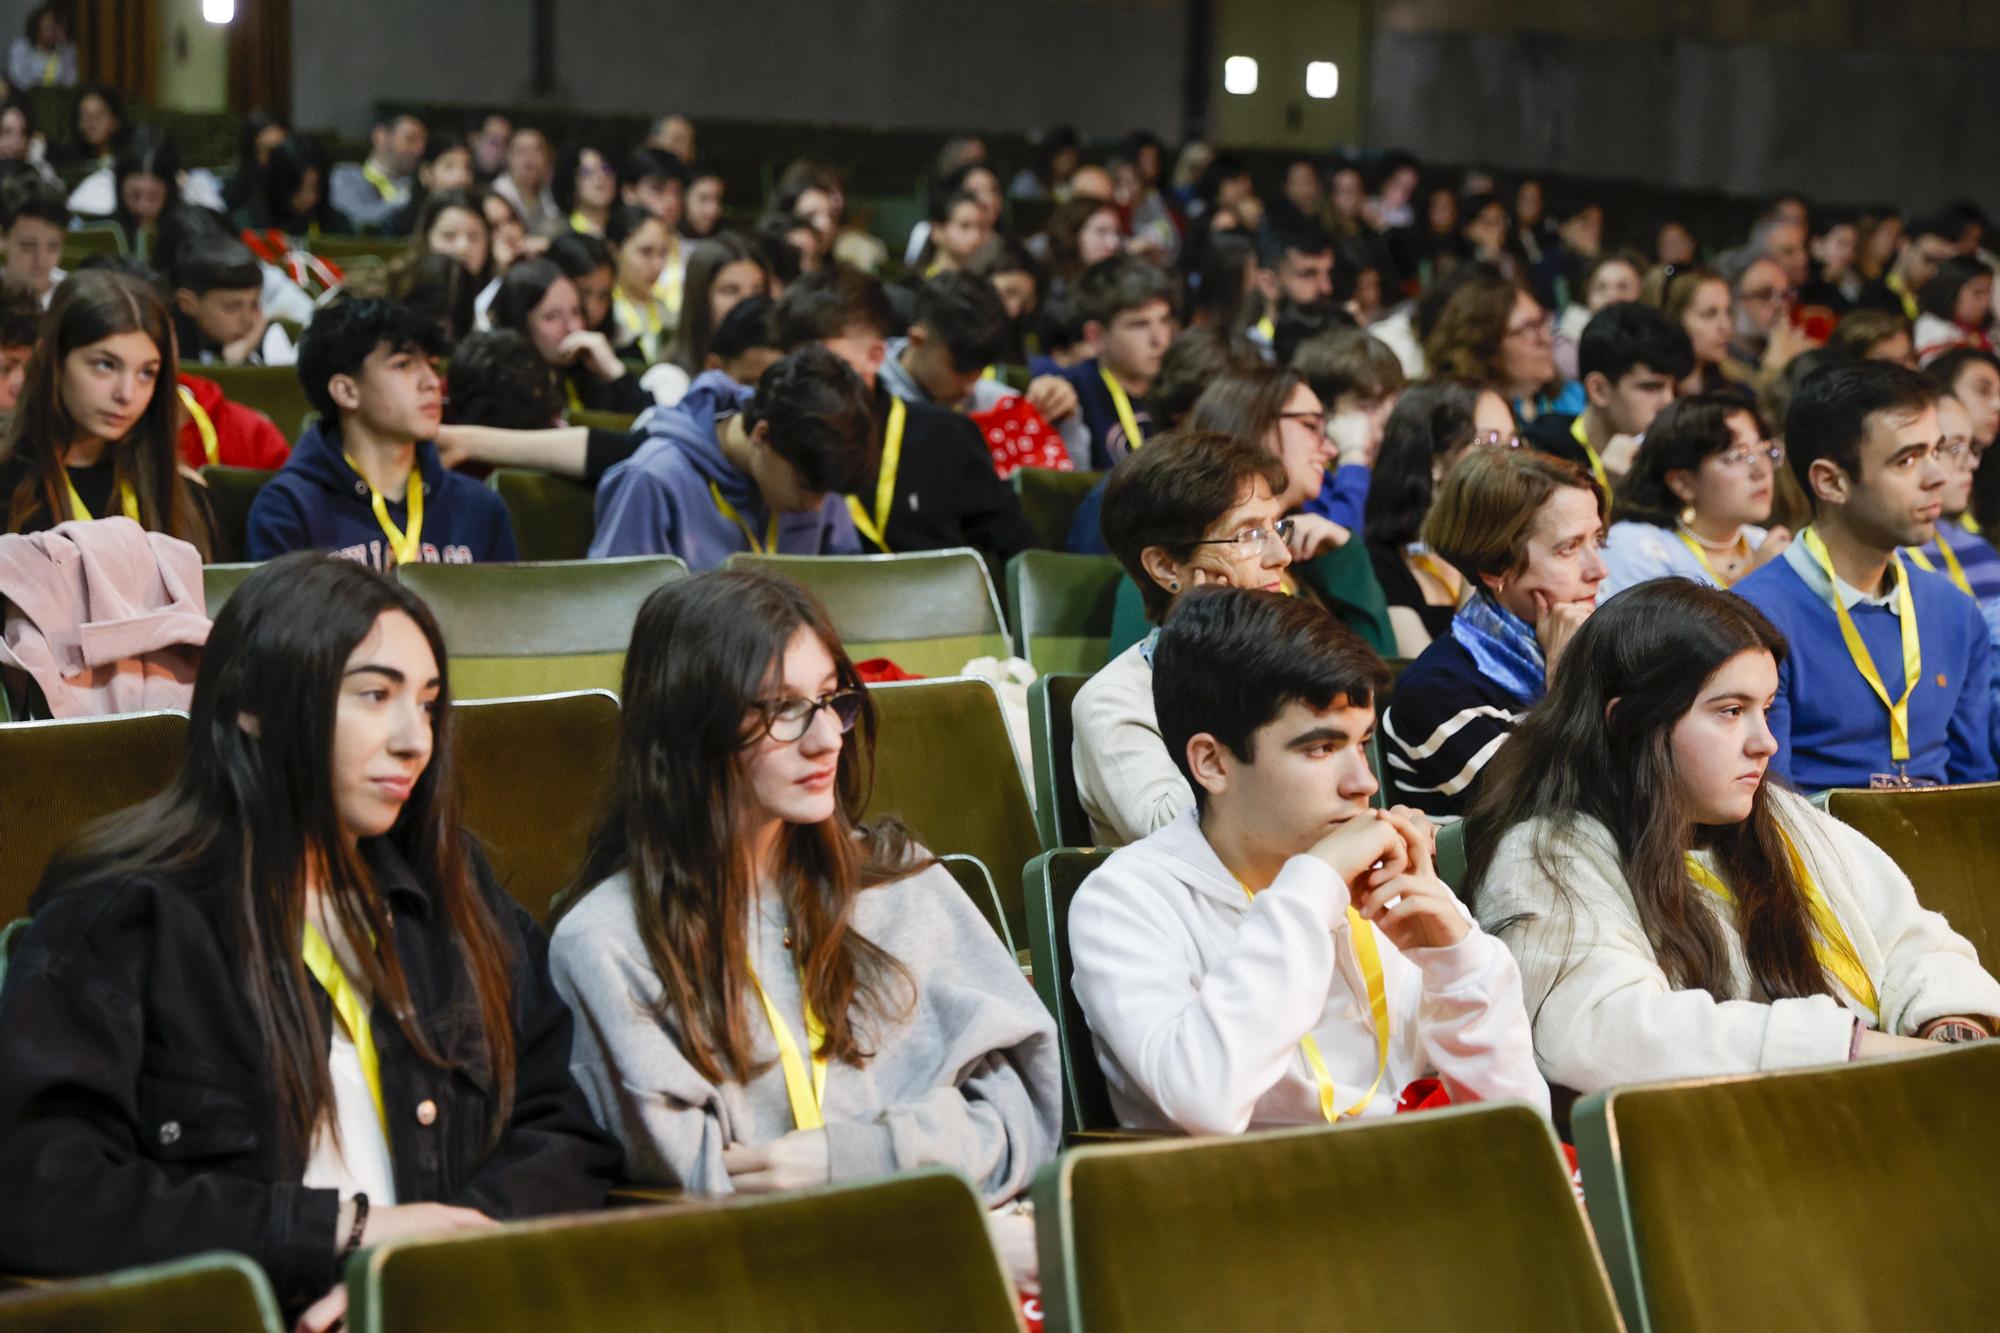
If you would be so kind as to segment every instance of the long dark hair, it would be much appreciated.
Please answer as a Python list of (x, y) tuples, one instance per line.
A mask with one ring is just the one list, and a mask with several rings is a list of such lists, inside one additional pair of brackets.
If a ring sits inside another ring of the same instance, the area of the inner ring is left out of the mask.
[(1477, 400), (1484, 387), (1474, 380), (1440, 379), (1417, 383), (1400, 396), (1386, 423), (1365, 505), (1365, 541), (1401, 549), (1417, 541), (1424, 517), (1430, 509), (1434, 490), (1433, 472), (1438, 460), (1466, 447), (1473, 438)]
[(330, 783), (339, 687), (350, 655), (386, 613), (401, 612), (416, 622), (437, 658), (442, 686), (433, 711), (434, 752), (387, 838), (438, 895), (476, 992), (488, 1066), (496, 1089), (490, 1133), (494, 1143), (511, 1115), (515, 1061), (510, 1011), (509, 958), (469, 863), (459, 820), (448, 673), (442, 636), (427, 606), (410, 591), (352, 562), (304, 551), (272, 560), (244, 582), (216, 619), (198, 672), (182, 766), (173, 784), (159, 796), (96, 827), (50, 866), (36, 892), (36, 906), (55, 893), (143, 877), (218, 889), (230, 904), (244, 999), (266, 1052), (280, 1122), (302, 1149), (333, 1108), (326, 1039), (300, 954), (309, 876), (355, 949), (367, 983), (421, 1059), (445, 1068), (414, 1009), (384, 899), (365, 861), (342, 834)]
[[(622, 871), (631, 882), (637, 930), (664, 990), (658, 1018), (679, 1031), (684, 1056), (710, 1081), (747, 1080), (757, 1071), (748, 985), (746, 924), (757, 894), (746, 840), (741, 755), (756, 733), (747, 726), (794, 636), (802, 630), (817, 636), (833, 658), (840, 689), (864, 688), (824, 611), (810, 595), (783, 578), (752, 572), (717, 572), (668, 584), (650, 595), (638, 615), (622, 678), (623, 724), (612, 794), (571, 900)], [(830, 1058), (861, 1065), (872, 1053), (862, 1029), (888, 1019), (900, 1003), (890, 993), (908, 980), (895, 959), (853, 929), (854, 902), (859, 891), (906, 876), (919, 865), (901, 828), (891, 822), (858, 829), (871, 775), (875, 714), (865, 694), (861, 714), (838, 760), (836, 814), (820, 824), (787, 826), (782, 842), (783, 892), (795, 928), (804, 995), (825, 1026), (824, 1049)]]
[(1668, 485), (1667, 474), (1677, 471), (1695, 472), (1704, 460), (1726, 452), (1734, 443), (1729, 422), (1738, 415), (1750, 415), (1762, 440), (1769, 435), (1761, 417), (1739, 394), (1701, 393), (1678, 399), (1663, 408), (1647, 431), (1629, 471), (1617, 489), (1613, 520), (1638, 522), (1672, 530), (1686, 504)]
[(150, 126), (139, 126), (120, 147), (114, 158), (114, 219), (136, 245), (141, 226), (125, 207), (124, 186), (128, 178), (137, 175), (149, 175), (161, 180), (165, 188), (165, 200), (160, 215), (163, 219), (180, 205), (180, 155), (173, 138), (166, 131)]
[(1591, 615), (1569, 645), (1547, 695), (1490, 761), (1467, 815), (1468, 893), (1476, 906), (1495, 850), (1508, 830), (1531, 820), (1540, 825), (1530, 849), (1574, 935), (1577, 906), (1568, 888), (1565, 847), (1579, 818), (1594, 819), (1610, 832), (1643, 929), (1662, 971), (1676, 989), (1705, 990), (1719, 1000), (1736, 998), (1723, 928), (1686, 871), (1685, 856), (1699, 843), (1709, 848), (1734, 895), (1751, 978), (1770, 999), (1833, 993), (1815, 952), (1814, 929), (1765, 784), (1759, 785), (1748, 819), (1730, 826), (1697, 826), (1675, 772), (1670, 735), (1718, 668), (1740, 652), (1767, 652), (1781, 664), (1789, 651), (1785, 638), (1753, 605), (1736, 595), (1674, 577), (1643, 582), (1611, 599)]
[(62, 398), (63, 369), (70, 353), (121, 333), (140, 332), (150, 338), (161, 358), (152, 396), (138, 421), (121, 441), (106, 441), (117, 483), (129, 483), (138, 501), (141, 526), (191, 542), (206, 558), (211, 554), (209, 529), (179, 469), (176, 406), (177, 369), (170, 317), (154, 285), (129, 274), (107, 269), (86, 269), (71, 275), (58, 287), (28, 365), (20, 398), (0, 453), (0, 474), (20, 470), (13, 489), (5, 498), (8, 531), (19, 532), (32, 521), (45, 518), (50, 525), (72, 518), (62, 455), (79, 431)]
[(750, 241), (735, 231), (719, 231), (688, 248), (679, 326), (669, 359), (693, 376), (702, 373), (716, 326), (711, 317), (710, 293), (715, 281), (724, 269), (737, 262), (755, 262), (769, 276), (769, 266)]

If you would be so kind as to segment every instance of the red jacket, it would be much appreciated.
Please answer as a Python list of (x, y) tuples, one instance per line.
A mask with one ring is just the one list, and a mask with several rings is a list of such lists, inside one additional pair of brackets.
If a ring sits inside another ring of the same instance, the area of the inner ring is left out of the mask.
[[(267, 415), (226, 399), (222, 387), (214, 381), (183, 373), (179, 376), (185, 418), (179, 437), (179, 449), (184, 462), (195, 469), (214, 461), (229, 466), (275, 470), (285, 465), (291, 450), (284, 436)], [(215, 457), (210, 457), (202, 425), (205, 419), (215, 436)]]

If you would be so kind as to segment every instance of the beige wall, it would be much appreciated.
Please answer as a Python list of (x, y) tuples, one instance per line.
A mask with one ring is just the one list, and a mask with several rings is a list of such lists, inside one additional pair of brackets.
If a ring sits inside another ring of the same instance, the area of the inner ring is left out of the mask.
[[(1224, 0), (1217, 4), (1209, 102), (1214, 139), (1233, 146), (1296, 147), (1321, 151), (1363, 139), (1370, 45), (1369, 0)], [(1259, 61), (1259, 83), (1254, 95), (1233, 95), (1223, 89), (1223, 65), (1228, 56), (1247, 55)], [(1331, 100), (1308, 98), (1304, 86), (1306, 64), (1315, 60), (1332, 60), (1339, 68), (1339, 93)]]
[[(228, 110), (228, 28), (207, 23), (203, 18), (201, 0), (158, 0), (161, 45), (158, 76), (158, 102), (165, 108), (189, 112), (218, 112)], [(238, 0), (238, 10), (254, 0)]]

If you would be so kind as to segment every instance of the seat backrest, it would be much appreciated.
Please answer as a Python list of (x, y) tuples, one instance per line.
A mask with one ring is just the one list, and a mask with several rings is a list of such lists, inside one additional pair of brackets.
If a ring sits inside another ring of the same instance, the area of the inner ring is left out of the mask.
[(289, 366), (243, 366), (205, 365), (199, 368), (201, 375), (218, 383), (229, 400), (260, 411), (269, 416), (288, 441), (296, 442), (302, 433), (305, 420), (313, 410), (294, 368)]
[(358, 259), (378, 259), (386, 262), (400, 258), (410, 250), (411, 242), (408, 238), (388, 236), (323, 236), (311, 239), (310, 250), (313, 255), (339, 265), (346, 265)]
[(219, 615), (222, 608), (240, 585), (261, 566), (259, 562), (241, 562), (204, 565), (203, 572), (205, 610), (211, 621)]
[(636, 415), (623, 413), (572, 409), (565, 416), (570, 425), (614, 432), (629, 432), (636, 421)]
[(1991, 1259), (2000, 1231), (2000, 1153), (1994, 1146), (1992, 1107), (2000, 1101), (2000, 1043), (1978, 1043), (1954, 1050), (1754, 1076), (1629, 1087), (1591, 1095), (1575, 1106), (1572, 1121), (1592, 1221), (1633, 1332), (1760, 1329), (1990, 1328), (2000, 1304), (2000, 1272)]
[(989, 869), (1001, 896), (1010, 939), (1025, 939), (1025, 921), (1019, 889), (1021, 867), (1041, 850), (1027, 793), (995, 688), (983, 679), (949, 678), (879, 685), (869, 688), (878, 719), (874, 784), (866, 816), (898, 816), (931, 852), (973, 854)]
[(1956, 931), (1972, 943), (1989, 972), (2000, 968), (2000, 860), (2000, 782), (1908, 790), (1837, 789), (1826, 794), (1825, 810), (1881, 847), (1911, 879), (1921, 905), (1944, 915)]
[(1016, 1333), (1013, 1294), (988, 1237), (984, 1207), (962, 1176), (931, 1168), (871, 1183), (692, 1206), (624, 1210), (591, 1217), (528, 1222), (456, 1238), (419, 1240), (367, 1250), (349, 1273), (350, 1327), (357, 1333), (454, 1328), (496, 1333), (561, 1329), (812, 1329), (830, 1332), (904, 1333), (948, 1327), (968, 1333)]
[(1023, 467), (1015, 471), (1011, 479), (1025, 516), (1041, 547), (1054, 551), (1066, 550), (1069, 532), (1078, 509), (1091, 490), (1103, 479), (1104, 473)]
[(1110, 851), (1056, 849), (1037, 857), (1024, 869), (1024, 890), (1032, 974), (1036, 990), (1056, 1022), (1065, 1085), (1064, 1132), (1117, 1129), (1118, 1125), (1087, 1023), (1072, 989), (1073, 965), (1068, 953), (1067, 925), (1070, 902), (1088, 875), (1109, 857)]
[(527, 561), (581, 560), (587, 557), (594, 534), (594, 489), (583, 481), (530, 470), (498, 468), (489, 475), (487, 484), (506, 502), (520, 555)]
[(815, 556), (740, 554), (730, 556), (726, 568), (753, 568), (787, 577), (813, 594), (827, 610), (849, 656), (856, 661), (885, 657), (910, 673), (926, 676), (955, 676), (968, 661), (983, 656), (1007, 657), (1012, 651), (984, 559), (967, 547), (895, 555)]
[(564, 690), (620, 688), (623, 662), (639, 607), (662, 584), (687, 575), (686, 565), (673, 556), (642, 556), (535, 564), (415, 564), (398, 567), (397, 579), (424, 599), (438, 619), (447, 645), (454, 698), (469, 699), (538, 694)]
[(1046, 1327), (1051, 1333), (1170, 1328), (1461, 1329), (1618, 1330), (1615, 1303), (1576, 1202), (1554, 1132), (1538, 1111), (1518, 1103), (1498, 1103), (1239, 1137), (1076, 1148), (1042, 1171), (1034, 1185)]
[(240, 561), (247, 553), (247, 518), (259, 489), (277, 473), (273, 470), (246, 468), (218, 465), (205, 465), (199, 472), (208, 489), (208, 497), (215, 515), (220, 545), (219, 558)]
[(1029, 687), (1029, 707), (1036, 827), (1044, 848), (1079, 847), (1091, 844), (1092, 832), (1078, 793), (1073, 758), (1072, 708), (1076, 695), (1090, 676), (1071, 673), (1039, 676)]
[(1008, 928), (998, 889), (989, 871), (977, 857), (963, 854), (947, 854), (939, 857), (940, 862), (971, 900), (1011, 953), (1017, 948)]
[(1014, 555), (1006, 567), (1008, 608), (1019, 654), (1040, 672), (1095, 672), (1109, 660), (1110, 635), (1121, 568), (1113, 557), (1030, 550)]
[(83, 260), (96, 256), (122, 256), (128, 251), (122, 229), (111, 223), (74, 227), (63, 233), (61, 248), (61, 264), (67, 270), (74, 270)]
[(51, 856), (71, 842), (90, 823), (160, 793), (178, 772), (187, 726), (185, 713), (162, 711), (91, 718), (17, 723), (0, 726), (0, 924), (27, 914), (27, 903)]
[(608, 691), (594, 691), (470, 702), (454, 709), (456, 747), (466, 826), (482, 840), (501, 885), (539, 921), (546, 921), (554, 901), (581, 869), (591, 834), (603, 812), (611, 783), (622, 720), (616, 696)]
[(207, 1333), (279, 1333), (285, 1326), (267, 1277), (257, 1264), (242, 1254), (215, 1252), (155, 1265), (0, 1295), (0, 1328), (12, 1333), (174, 1333), (197, 1328)]
[(1437, 831), (1437, 842), (1434, 868), (1439, 878), (1457, 894), (1463, 897), (1468, 874), (1464, 821), (1460, 820), (1441, 825)]

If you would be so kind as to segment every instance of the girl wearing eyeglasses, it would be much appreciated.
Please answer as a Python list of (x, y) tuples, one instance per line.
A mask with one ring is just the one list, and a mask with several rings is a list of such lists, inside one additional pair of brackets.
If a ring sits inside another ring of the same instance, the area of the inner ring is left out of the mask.
[(767, 1193), (941, 1164), (961, 1170), (994, 1206), (1018, 1198), (1060, 1142), (1060, 1072), (1052, 1022), (1009, 951), (944, 869), (890, 821), (860, 826), (875, 727), (873, 707), (822, 608), (796, 585), (767, 574), (719, 572), (663, 586), (641, 607), (623, 672), (624, 721), (612, 793), (571, 904), (552, 937), (552, 970), (561, 995), (579, 1016), (572, 1066), (600, 1121), (624, 1143), (628, 1176), (704, 1194)]
[(1603, 597), (1652, 578), (1676, 576), (1724, 589), (1781, 554), (1792, 538), (1786, 527), (1764, 528), (1771, 515), (1776, 475), (1785, 457), (1754, 409), (1732, 394), (1702, 394), (1676, 401), (1661, 411), (1649, 430), (1617, 492), (1604, 558), (1609, 572), (1600, 592)]

